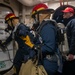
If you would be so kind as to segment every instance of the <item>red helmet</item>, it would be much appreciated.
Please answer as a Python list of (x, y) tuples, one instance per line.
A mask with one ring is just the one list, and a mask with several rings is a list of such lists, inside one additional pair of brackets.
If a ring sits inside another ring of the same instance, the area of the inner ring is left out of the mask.
[(19, 18), (17, 17), (16, 17), (14, 13), (10, 13), (8, 14), (7, 14), (5, 18), (5, 22), (6, 22), (11, 19), (15, 18)]
[(72, 7), (69, 7), (65, 8), (62, 12), (66, 13), (69, 12), (74, 13), (74, 9)]
[(38, 13), (45, 13), (50, 12), (51, 13), (52, 12), (53, 14), (54, 10), (52, 9), (48, 9), (48, 6), (46, 4), (40, 3), (42, 4), (37, 4), (33, 9), (31, 15), (32, 13), (32, 16)]

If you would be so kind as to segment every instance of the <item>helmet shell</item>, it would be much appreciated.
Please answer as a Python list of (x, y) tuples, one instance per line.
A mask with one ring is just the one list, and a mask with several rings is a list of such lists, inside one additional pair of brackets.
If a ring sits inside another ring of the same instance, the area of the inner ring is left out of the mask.
[(47, 12), (53, 13), (55, 11), (52, 9), (48, 9), (48, 6), (46, 4), (42, 3), (38, 4), (35, 6), (34, 7), (31, 14), (33, 16), (38, 13), (49, 13)]
[(14, 13), (10, 13), (8, 14), (7, 14), (5, 18), (5, 22), (6, 22), (11, 19), (15, 18), (19, 18), (17, 17), (16, 16)]

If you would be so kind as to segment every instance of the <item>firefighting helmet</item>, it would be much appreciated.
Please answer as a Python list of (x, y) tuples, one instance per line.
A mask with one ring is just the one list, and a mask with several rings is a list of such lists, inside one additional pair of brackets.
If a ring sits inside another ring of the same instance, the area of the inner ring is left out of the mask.
[(5, 23), (9, 20), (11, 19), (18, 18), (20, 17), (15, 17), (17, 16), (13, 13), (10, 13), (6, 15), (5, 19)]
[(38, 4), (35, 6), (34, 7), (32, 10), (31, 16), (33, 17), (34, 16), (38, 13), (53, 13), (55, 11), (52, 9), (48, 9), (48, 6), (46, 5), (47, 4), (42, 3)]

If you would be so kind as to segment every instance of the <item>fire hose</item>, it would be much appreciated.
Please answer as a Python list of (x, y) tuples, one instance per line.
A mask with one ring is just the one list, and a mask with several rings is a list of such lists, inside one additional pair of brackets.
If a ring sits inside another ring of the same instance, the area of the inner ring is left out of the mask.
[(1, 40), (0, 41), (0, 47), (3, 52), (6, 52), (7, 50), (8, 54), (9, 60), (13, 63), (10, 57), (10, 54), (8, 49), (5, 45), (4, 47)]

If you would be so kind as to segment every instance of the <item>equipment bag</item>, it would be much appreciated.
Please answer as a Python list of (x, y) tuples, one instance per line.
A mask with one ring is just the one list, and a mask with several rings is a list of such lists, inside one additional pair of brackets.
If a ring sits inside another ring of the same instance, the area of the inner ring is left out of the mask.
[(39, 64), (40, 59), (42, 62), (42, 53), (40, 48), (37, 53), (37, 54), (34, 59), (29, 59), (26, 63), (22, 63), (21, 69), (20, 70), (19, 75), (48, 75), (45, 69), (42, 64), (42, 63)]
[(38, 65), (37, 60), (35, 61), (37, 62), (32, 61), (32, 59), (29, 60), (25, 63), (23, 63), (20, 70), (19, 75), (48, 75), (43, 66), (44, 65)]

